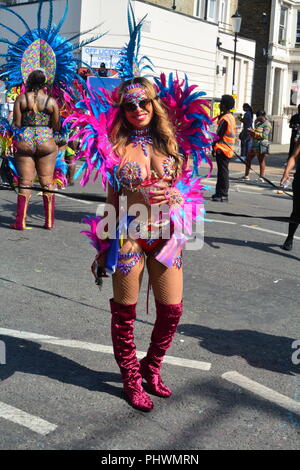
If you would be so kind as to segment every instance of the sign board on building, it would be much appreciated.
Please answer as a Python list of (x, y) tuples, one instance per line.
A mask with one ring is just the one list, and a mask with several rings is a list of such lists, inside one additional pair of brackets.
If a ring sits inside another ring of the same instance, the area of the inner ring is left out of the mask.
[(87, 47), (82, 47), (82, 61), (88, 64), (92, 68), (100, 68), (101, 63), (105, 63), (107, 69), (114, 69), (116, 65), (120, 58), (119, 52), (120, 54), (121, 49), (106, 48), (94, 47)]

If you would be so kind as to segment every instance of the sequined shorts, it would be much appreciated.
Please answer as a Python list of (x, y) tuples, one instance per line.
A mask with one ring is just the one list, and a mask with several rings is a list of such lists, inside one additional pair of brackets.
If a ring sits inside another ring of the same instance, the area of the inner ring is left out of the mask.
[(34, 127), (26, 127), (24, 131), (22, 133), (22, 142), (24, 142), (28, 144), (33, 149), (31, 150), (35, 150), (37, 146), (46, 143), (48, 140), (53, 138), (53, 132), (51, 128), (44, 126), (36, 126)]
[[(144, 255), (143, 253), (127, 252), (129, 253), (119, 253), (118, 258), (118, 262), (117, 267), (124, 275), (128, 275), (133, 267), (140, 261), (143, 259)], [(179, 270), (181, 269), (182, 265), (182, 256), (180, 255), (175, 258), (175, 259), (173, 263), (173, 267), (175, 267)], [(122, 260), (126, 260), (130, 262), (127, 263), (123, 263)]]

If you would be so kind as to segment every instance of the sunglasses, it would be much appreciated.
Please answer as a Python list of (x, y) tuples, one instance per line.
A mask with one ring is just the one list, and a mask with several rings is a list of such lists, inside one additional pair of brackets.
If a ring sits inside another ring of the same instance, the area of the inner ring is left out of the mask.
[(130, 101), (126, 101), (122, 103), (122, 106), (125, 111), (135, 111), (138, 107), (142, 109), (146, 110), (147, 106), (152, 102), (152, 99), (143, 99), (136, 102)]

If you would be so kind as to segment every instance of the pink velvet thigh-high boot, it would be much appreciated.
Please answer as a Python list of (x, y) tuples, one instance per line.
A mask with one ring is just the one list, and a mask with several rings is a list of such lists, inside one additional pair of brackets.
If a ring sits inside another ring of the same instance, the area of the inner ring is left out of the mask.
[(10, 225), (10, 229), (11, 228), (18, 230), (25, 230), (26, 228), (26, 218), (29, 199), (29, 196), (22, 194), (18, 193), (17, 204), (17, 210), (16, 219), (15, 223)]
[(54, 220), (55, 200), (55, 195), (51, 193), (44, 193), (43, 196), (43, 203), (44, 207), (45, 221), (44, 228), (47, 229), (51, 230), (53, 228), (54, 224)]
[(164, 355), (169, 347), (170, 347), (178, 325), (182, 312), (182, 302), (179, 304), (169, 305), (160, 303), (156, 299), (156, 305), (157, 317), (152, 334), (149, 348), (147, 352), (147, 356), (141, 360), (141, 376), (147, 381), (150, 391), (155, 395), (162, 397), (168, 397), (172, 395), (171, 390), (163, 383), (160, 375), (160, 371)]
[(140, 372), (140, 365), (137, 359), (133, 333), (134, 329), (134, 323), (136, 316), (136, 304), (132, 305), (126, 305), (120, 304), (111, 299), (110, 301), (112, 317), (111, 324), (111, 329), (114, 354), (117, 363), (120, 369), (122, 377), (124, 394), (131, 405), (136, 408), (143, 411), (150, 411), (153, 407), (153, 402), (142, 386), (142, 378)]

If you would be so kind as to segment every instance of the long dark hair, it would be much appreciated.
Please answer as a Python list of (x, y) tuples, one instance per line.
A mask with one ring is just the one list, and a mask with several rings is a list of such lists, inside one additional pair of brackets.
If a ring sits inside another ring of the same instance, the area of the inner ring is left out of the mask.
[(33, 71), (29, 74), (26, 84), (26, 91), (29, 92), (34, 92), (34, 102), (33, 109), (35, 113), (38, 111), (36, 102), (37, 100), (38, 91), (42, 89), (46, 84), (47, 78), (46, 73), (42, 70), (38, 69)]
[(37, 69), (30, 73), (27, 80), (26, 85), (26, 89), (28, 92), (33, 91), (38, 91), (44, 87), (46, 83), (47, 78), (45, 72), (41, 70)]
[(244, 108), (251, 113), (252, 119), (254, 114), (252, 107), (249, 105), (251, 104), (245, 103), (243, 104), (243, 108)]

